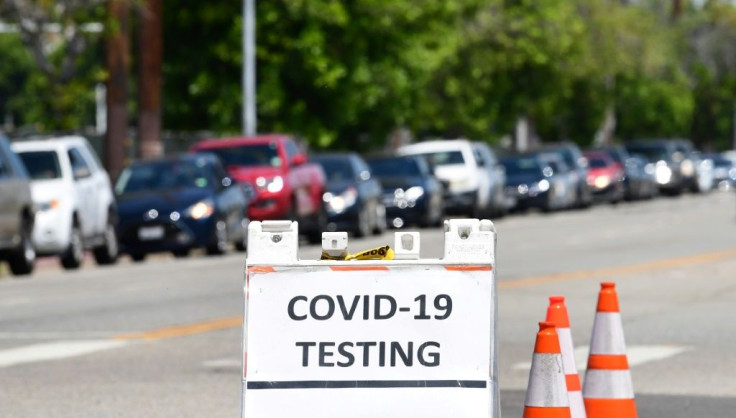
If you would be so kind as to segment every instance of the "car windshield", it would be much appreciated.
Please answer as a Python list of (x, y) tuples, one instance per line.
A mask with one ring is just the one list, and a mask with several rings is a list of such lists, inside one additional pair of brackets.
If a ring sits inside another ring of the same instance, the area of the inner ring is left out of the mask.
[(219, 156), (225, 166), (262, 166), (279, 167), (282, 165), (282, 161), (278, 154), (278, 148), (276, 142), (265, 144), (258, 144), (227, 147), (221, 147), (208, 149), (206, 150)]
[(570, 167), (576, 167), (577, 165), (576, 158), (572, 150), (565, 148), (561, 148), (556, 151), (558, 155), (560, 155), (566, 164)]
[(464, 164), (465, 160), (461, 151), (440, 151), (442, 152), (425, 153), (419, 154), (424, 157), (430, 166), (435, 167), (440, 166), (451, 165)]
[(662, 146), (650, 145), (627, 145), (626, 148), (629, 153), (634, 154), (638, 154), (646, 158), (649, 162), (654, 162), (662, 160), (669, 160), (670, 156), (667, 151), (666, 147)]
[(609, 165), (607, 163), (604, 159), (595, 157), (587, 157), (589, 162), (589, 166), (592, 168), (605, 168)]
[(207, 164), (200, 160), (188, 160), (186, 161), (163, 161), (134, 165), (125, 169), (121, 174), (115, 188), (116, 194), (122, 194), (145, 191), (156, 191), (186, 188), (211, 188), (214, 182), (207, 169)]
[(314, 160), (319, 163), (323, 167), (326, 176), (329, 182), (348, 180), (353, 180), (356, 178), (349, 160), (345, 159), (336, 159), (332, 158), (322, 159), (318, 158)]
[(508, 175), (514, 176), (515, 175), (541, 175), (541, 168), (538, 160), (533, 157), (523, 157), (525, 158), (503, 159), (502, 162)]
[(722, 156), (713, 156), (712, 158), (715, 166), (718, 167), (730, 167), (734, 165), (732, 161)]
[(395, 177), (418, 176), (421, 174), (420, 168), (415, 160), (410, 158), (387, 158), (385, 159), (377, 159), (368, 161), (370, 168), (377, 177)]
[(61, 177), (61, 172), (57, 153), (53, 151), (32, 151), (30, 152), (21, 152), (18, 154), (23, 162), (31, 178), (35, 180), (56, 179)]

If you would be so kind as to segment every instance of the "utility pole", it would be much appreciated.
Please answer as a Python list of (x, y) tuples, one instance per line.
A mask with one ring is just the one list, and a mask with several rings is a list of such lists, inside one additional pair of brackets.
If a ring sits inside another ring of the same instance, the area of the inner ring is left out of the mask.
[(140, 21), (138, 34), (139, 40), (139, 78), (138, 99), (139, 103), (138, 112), (138, 137), (139, 141), (138, 154), (143, 159), (154, 158), (163, 155), (163, 145), (161, 139), (161, 124), (162, 56), (162, 15), (163, 9), (162, 0), (145, 0), (140, 11)]
[(256, 46), (255, 39), (256, 26), (255, 11), (255, 0), (243, 0), (243, 76), (242, 80), (243, 94), (243, 134), (247, 136), (255, 135), (257, 131), (256, 122), (256, 75), (255, 50)]
[(111, 178), (116, 178), (122, 170), (125, 162), (125, 142), (128, 136), (128, 75), (130, 62), (129, 51), (129, 28), (130, 24), (128, 0), (109, 0), (108, 7), (110, 18), (116, 24), (109, 36), (107, 43), (107, 54), (106, 61), (108, 73), (107, 88), (107, 122), (105, 162)]

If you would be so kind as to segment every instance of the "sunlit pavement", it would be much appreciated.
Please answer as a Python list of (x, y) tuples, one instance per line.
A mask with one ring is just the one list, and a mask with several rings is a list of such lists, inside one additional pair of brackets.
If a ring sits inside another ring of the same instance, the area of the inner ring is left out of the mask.
[[(537, 322), (543, 319), (549, 294), (566, 295), (579, 362), (585, 364), (584, 352), (591, 329), (599, 280), (617, 281), (640, 417), (731, 417), (736, 406), (736, 358), (733, 354), (736, 338), (732, 311), (736, 305), (736, 200), (733, 193), (716, 193), (706, 196), (688, 196), (544, 215), (536, 213), (509, 217), (497, 221), (498, 243), (500, 378), (504, 416), (520, 416)], [(0, 417), (52, 416), (57, 417), (143, 416), (148, 417), (189, 416), (236, 416), (239, 407), (240, 375), (240, 328), (244, 255), (233, 253), (216, 259), (199, 256), (184, 260), (160, 255), (138, 265), (124, 259), (116, 267), (96, 268), (90, 260), (79, 272), (62, 272), (54, 260), (44, 262), (32, 279), (0, 279), (0, 407)], [(439, 257), (442, 251), (441, 230), (422, 230), (422, 256)], [(351, 251), (393, 242), (392, 235), (351, 241)], [(320, 248), (304, 245), (301, 257), (316, 258)]]

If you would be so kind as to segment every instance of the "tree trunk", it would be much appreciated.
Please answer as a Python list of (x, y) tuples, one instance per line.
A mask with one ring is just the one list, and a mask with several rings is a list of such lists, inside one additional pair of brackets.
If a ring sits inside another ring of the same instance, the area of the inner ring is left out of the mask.
[(675, 21), (681, 16), (683, 9), (683, 4), (682, 0), (673, 0), (672, 11), (672, 17), (673, 21)]
[(111, 19), (117, 23), (117, 27), (110, 35), (107, 45), (107, 68), (108, 72), (107, 89), (107, 127), (105, 160), (109, 174), (113, 179), (117, 177), (125, 164), (125, 143), (128, 136), (128, 77), (130, 60), (129, 51), (129, 5), (127, 0), (110, 0), (108, 6)]
[(162, 0), (145, 0), (140, 12), (139, 39), (139, 108), (138, 121), (139, 155), (143, 159), (159, 157), (163, 154), (163, 146), (161, 140), (161, 101), (162, 79)]

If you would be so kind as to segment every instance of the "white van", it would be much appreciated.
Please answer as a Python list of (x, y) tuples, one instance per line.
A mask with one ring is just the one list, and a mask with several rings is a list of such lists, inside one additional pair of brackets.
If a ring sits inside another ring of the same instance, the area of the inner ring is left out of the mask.
[(400, 147), (396, 152), (400, 155), (418, 155), (424, 157), (433, 169), (436, 176), (445, 186), (445, 208), (447, 213), (481, 217), (489, 212), (491, 202), (490, 195), (491, 189), (489, 172), (480, 167), (471, 142), (464, 139), (457, 139), (453, 140), (436, 140), (421, 142)]
[(86, 138), (75, 136), (65, 137), (18, 142), (12, 143), (12, 148), (23, 162), (32, 180), (31, 187), (32, 198), (37, 209), (32, 239), (36, 251), (41, 255), (59, 255), (64, 269), (76, 269), (82, 264), (85, 249), (91, 249), (98, 264), (113, 264), (118, 258), (118, 245), (115, 229), (117, 214), (114, 196), (109, 177)]

